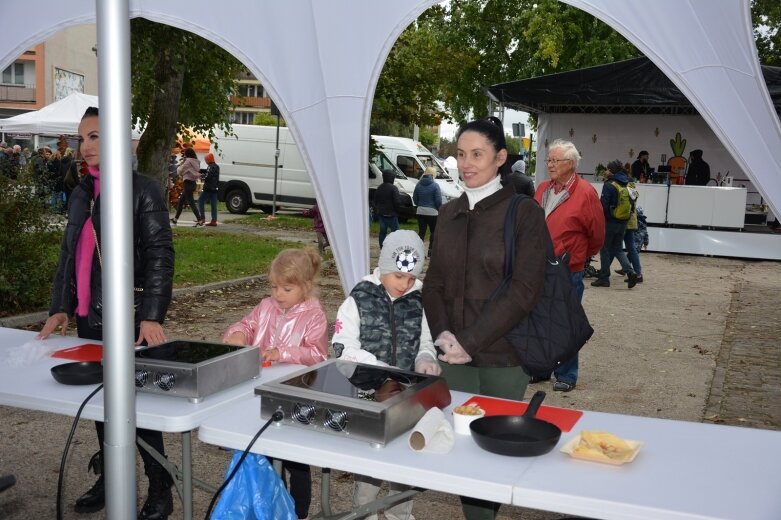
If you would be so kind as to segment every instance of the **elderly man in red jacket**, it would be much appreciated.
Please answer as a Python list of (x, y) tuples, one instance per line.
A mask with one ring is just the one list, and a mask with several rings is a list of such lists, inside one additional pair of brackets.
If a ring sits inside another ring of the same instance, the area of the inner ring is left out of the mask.
[[(583, 278), (586, 259), (600, 251), (605, 237), (605, 223), (603, 209), (598, 195), (591, 185), (580, 179), (576, 172), (581, 156), (572, 142), (557, 139), (549, 146), (547, 164), (549, 179), (541, 184), (536, 191), (535, 198), (545, 212), (547, 225), (557, 256), (568, 251), (570, 258), (571, 282), (581, 300), (584, 290)], [(578, 355), (561, 365), (554, 371), (556, 381), (553, 386), (553, 390), (568, 392), (575, 388), (578, 375)], [(550, 374), (531, 374), (531, 383), (550, 379)]]

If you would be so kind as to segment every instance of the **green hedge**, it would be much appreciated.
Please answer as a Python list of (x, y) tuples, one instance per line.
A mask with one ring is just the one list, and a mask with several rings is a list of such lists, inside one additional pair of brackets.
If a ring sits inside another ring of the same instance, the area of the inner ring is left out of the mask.
[(30, 182), (12, 180), (0, 174), (0, 261), (0, 317), (33, 310), (45, 309), (51, 296), (51, 283), (56, 266), (61, 231), (62, 217), (55, 215), (47, 210), (40, 189)]

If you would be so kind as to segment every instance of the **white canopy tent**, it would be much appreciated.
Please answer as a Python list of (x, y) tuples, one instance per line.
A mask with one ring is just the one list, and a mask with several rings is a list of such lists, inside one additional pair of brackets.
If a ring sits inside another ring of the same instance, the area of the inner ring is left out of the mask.
[(98, 97), (77, 92), (73, 92), (66, 97), (56, 102), (50, 104), (38, 110), (25, 113), (6, 119), (0, 119), (0, 132), (7, 133), (25, 133), (45, 135), (76, 135), (79, 122), (88, 106), (98, 106)]
[[(99, 97), (82, 93), (74, 92), (64, 98), (48, 105), (38, 110), (25, 113), (6, 119), (0, 119), (0, 133), (9, 134), (26, 133), (36, 135), (77, 135), (78, 125), (86, 109), (91, 106), (99, 107)], [(132, 129), (132, 139), (139, 139), (141, 134), (136, 129)]]
[[(190, 30), (218, 44), (239, 58), (264, 84), (288, 122), (312, 176), (331, 239), (342, 282), (347, 291), (369, 270), (365, 166), (368, 147), (368, 128), (375, 85), (387, 54), (404, 28), (437, 0), (382, 0), (314, 2), (310, 0), (240, 2), (217, 9), (205, 0), (193, 0), (185, 10), (175, 0), (130, 0), (131, 14)], [(781, 213), (781, 158), (773, 151), (781, 149), (781, 129), (762, 80), (752, 35), (748, 0), (563, 0), (609, 23), (654, 61), (689, 98), (744, 170), (750, 173), (776, 215)], [(6, 66), (26, 49), (66, 26), (95, 22), (95, 0), (75, 0), (66, 4), (44, 0), (38, 15), (20, 25), (7, 18), (0, 21), (4, 37), (0, 45), (0, 66)], [(256, 31), (257, 23), (263, 23), (263, 31)]]

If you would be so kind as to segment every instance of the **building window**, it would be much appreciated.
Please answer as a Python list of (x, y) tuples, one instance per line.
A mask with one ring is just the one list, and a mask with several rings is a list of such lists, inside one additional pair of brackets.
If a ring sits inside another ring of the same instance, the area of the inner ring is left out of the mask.
[(258, 84), (240, 84), (238, 90), (238, 95), (245, 97), (263, 97), (263, 89), (262, 85)]
[(24, 85), (24, 64), (20, 62), (15, 62), (7, 67), (3, 72), (2, 78), (2, 82), (6, 84), (13, 84)]
[(254, 123), (255, 112), (236, 111), (231, 113), (230, 119), (232, 124), (246, 124), (250, 125)]

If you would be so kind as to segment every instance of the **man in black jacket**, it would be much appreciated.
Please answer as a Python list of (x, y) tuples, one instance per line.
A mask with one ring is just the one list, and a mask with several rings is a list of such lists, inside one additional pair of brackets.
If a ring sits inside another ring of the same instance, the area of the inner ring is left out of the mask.
[(399, 229), (399, 222), (398, 217), (403, 204), (399, 190), (394, 184), (395, 178), (395, 173), (391, 170), (385, 170), (382, 172), (383, 178), (383, 182), (377, 189), (375, 193), (374, 200), (375, 205), (380, 224), (379, 239), (379, 244), (381, 248), (390, 226), (390, 233)]

